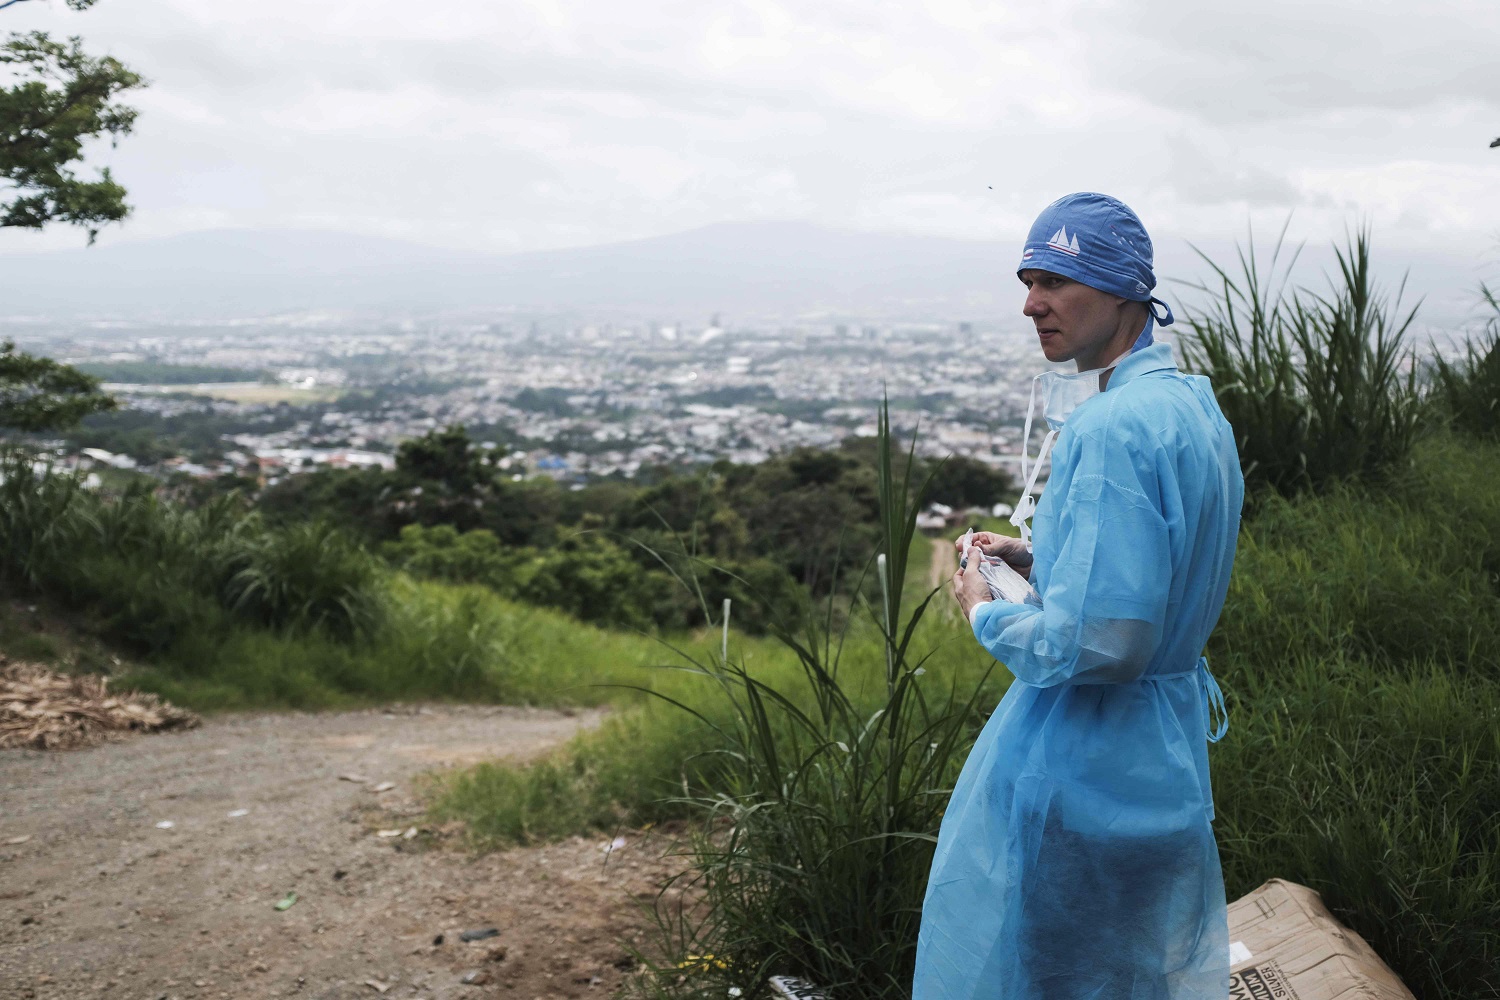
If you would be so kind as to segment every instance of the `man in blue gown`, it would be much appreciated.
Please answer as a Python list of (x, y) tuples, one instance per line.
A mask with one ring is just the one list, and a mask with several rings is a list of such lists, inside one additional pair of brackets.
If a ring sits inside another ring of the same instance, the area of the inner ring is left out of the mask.
[[(1044, 372), (1037, 383), (1049, 428), (1036, 462), (1051, 448), (1051, 473), (1039, 505), (1032, 501), (1033, 473), (1014, 519), (1034, 543), (980, 532), (953, 589), (977, 639), (1016, 679), (977, 739), (945, 812), (924, 901), (913, 1000), (1220, 1000), (1228, 995), (1228, 944), (1223, 881), (1213, 832), (1207, 749), (1212, 714), (1223, 702), (1201, 653), (1226, 598), (1244, 491), (1233, 437), (1206, 379), (1178, 371), (1170, 345), (1153, 342), (1153, 326), (1172, 322), (1170, 310), (1153, 297), (1152, 244), (1136, 214), (1114, 198), (1083, 192), (1048, 206), (1031, 229), (1017, 273), (1028, 290), (1025, 306), (1049, 362), (1074, 362), (1079, 373)], [(1034, 591), (1019, 602), (995, 600), (980, 573), (981, 551), (1027, 576)]]

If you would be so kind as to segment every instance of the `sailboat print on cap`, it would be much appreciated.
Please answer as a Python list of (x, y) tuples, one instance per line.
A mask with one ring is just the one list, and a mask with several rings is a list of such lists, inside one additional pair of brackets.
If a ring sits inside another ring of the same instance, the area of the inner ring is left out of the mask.
[(1065, 225), (1056, 232), (1048, 242), (1047, 246), (1051, 248), (1076, 257), (1081, 253), (1079, 246), (1076, 233), (1069, 239)]

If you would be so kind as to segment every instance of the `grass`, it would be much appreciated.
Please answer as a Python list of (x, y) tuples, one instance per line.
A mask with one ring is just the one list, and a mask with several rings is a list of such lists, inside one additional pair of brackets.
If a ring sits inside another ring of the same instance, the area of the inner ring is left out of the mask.
[(1286, 658), (1355, 656), (1377, 673), (1399, 671), (1434, 658), (1460, 672), (1478, 671), (1500, 682), (1500, 603), (1495, 585), (1500, 569), (1500, 495), (1492, 475), (1500, 456), (1497, 448), (1440, 436), (1425, 441), (1412, 469), (1377, 491), (1342, 485), (1317, 500), (1268, 498), (1242, 533), (1230, 594), (1209, 650), (1216, 661), (1251, 650), (1274, 663)]
[[(732, 635), (729, 664), (715, 668), (719, 635), (706, 630), (673, 643), (582, 625), (562, 614), (507, 602), (484, 588), (412, 581), (400, 574), (353, 575), (373, 614), (344, 616), (353, 630), (342, 634), (294, 600), (277, 599), (255, 613), (236, 607), (229, 581), (251, 564), (271, 572), (285, 560), (253, 561), (270, 537), (222, 512), (200, 522), (148, 505), (131, 510), (92, 509), (78, 526), (57, 515), (66, 484), (34, 481), (32, 491), (8, 493), (2, 514), (10, 585), (53, 588), (88, 573), (89, 622), (143, 650), (125, 680), (199, 709), (289, 706), (316, 708), (399, 699), (438, 698), (560, 705), (616, 704), (620, 710), (549, 759), (528, 767), (484, 765), (441, 781), (434, 812), (467, 821), (476, 843), (495, 846), (678, 817), (728, 817), (743, 839), (726, 841), (728, 826), (709, 821), (695, 845), (698, 873), (718, 871), (725, 891), (746, 883), (735, 852), (832, 859), (764, 895), (732, 895), (715, 909), (666, 924), (681, 955), (718, 947), (742, 983), (772, 969), (848, 983), (852, 965), (886, 979), (867, 995), (897, 992), (903, 958), (890, 942), (907, 939), (937, 811), (900, 814), (910, 845), (882, 895), (859, 881), (860, 873), (887, 871), (873, 804), (913, 800), (911, 784), (885, 791), (891, 746), (848, 724), (870, 718), (893, 697), (887, 639), (876, 621), (856, 615), (838, 654), (837, 695), (846, 706), (818, 722), (831, 694), (797, 652), (776, 641)], [(1263, 504), (1245, 524), (1231, 595), (1210, 652), (1233, 708), (1230, 736), (1213, 751), (1218, 828), (1229, 891), (1237, 896), (1273, 875), (1308, 883), (1424, 997), (1500, 997), (1500, 898), (1495, 859), (1500, 856), (1500, 612), (1500, 446), (1439, 435), (1420, 443), (1410, 468), (1373, 489), (1348, 485)], [(1006, 682), (952, 617), (928, 615), (917, 624), (902, 662), (926, 670), (908, 686), (922, 692), (953, 745), (951, 763), (999, 699)], [(0, 636), (14, 656), (79, 660), (50, 627), (40, 637), (25, 603), (8, 602)], [(811, 793), (778, 805), (766, 797), (769, 753)], [(925, 594), (928, 542), (912, 538), (903, 603)], [(224, 566), (192, 566), (180, 561), (202, 539)], [(111, 544), (62, 561), (53, 551), (91, 537)], [(786, 707), (745, 715), (750, 690)], [(938, 792), (949, 782), (948, 763), (919, 782)], [(307, 607), (325, 606), (323, 586), (299, 586)], [(863, 751), (867, 767), (858, 775), (838, 742)], [(866, 847), (840, 858), (839, 843), (873, 835)], [(684, 991), (727, 981), (706, 974), (687, 978)], [(173, 589), (173, 581), (220, 581), (220, 588)], [(313, 539), (297, 539), (290, 550), (321, 552)], [(853, 900), (854, 911), (814, 903)]]
[(1284, 259), (1280, 240), (1264, 270), (1252, 247), (1241, 251), (1237, 275), (1204, 257), (1216, 275), (1216, 286), (1200, 289), (1209, 295), (1207, 307), (1187, 312), (1188, 333), (1182, 339), (1185, 366), (1211, 377), (1221, 408), (1234, 429), (1251, 501), (1268, 491), (1286, 495), (1354, 479), (1373, 483), (1406, 461), (1424, 415), (1416, 361), (1405, 337), (1416, 315), (1415, 308), (1403, 311), (1399, 290), (1393, 297), (1379, 288), (1373, 273), (1369, 233), (1361, 230), (1335, 251), (1339, 270), (1323, 293), (1290, 285), (1296, 254)]
[(184, 387), (180, 386), (164, 387), (162, 391), (185, 391), (198, 395), (244, 404), (275, 404), (284, 402), (293, 405), (305, 405), (336, 401), (345, 391), (335, 386), (320, 386), (305, 388), (286, 384), (246, 383), (208, 383)]
[(645, 636), (587, 627), (564, 615), (504, 600), (485, 587), (419, 582), (388, 568), (327, 525), (315, 523), (273, 529), (230, 497), (193, 510), (170, 505), (141, 490), (113, 497), (84, 490), (74, 478), (33, 468), (23, 455), (0, 459), (0, 581), (17, 597), (66, 610), (83, 630), (125, 652), (134, 665), (128, 681), (200, 710), (264, 707), (322, 708), (395, 699), (444, 698), (524, 704), (579, 705), (631, 697), (598, 685), (640, 680), (639, 664), (661, 662), (669, 652)]
[[(881, 467), (883, 549), (895, 587), (855, 586), (869, 604), (777, 641), (734, 636), (725, 655), (711, 629), (665, 642), (581, 625), (562, 615), (507, 602), (484, 588), (420, 582), (376, 568), (324, 527), (276, 532), (228, 506), (186, 513), (143, 498), (89, 499), (64, 482), (11, 466), (0, 489), (0, 566), (9, 585), (80, 605), (104, 634), (142, 653), (138, 683), (195, 707), (306, 706), (427, 697), (547, 704), (616, 704), (622, 709), (549, 759), (527, 766), (483, 765), (439, 781), (434, 813), (464, 820), (480, 845), (524, 842), (675, 817), (696, 820), (684, 849), (698, 909), (659, 908), (664, 974), (637, 982), (650, 996), (722, 996), (730, 984), (753, 990), (771, 972), (807, 975), (842, 996), (903, 997), (931, 843), (952, 776), (1006, 682), (954, 618), (920, 613), (930, 549), (914, 536), (888, 454)], [(1228, 738), (1212, 751), (1221, 853), (1231, 895), (1278, 876), (1309, 884), (1425, 998), (1500, 998), (1500, 487), (1500, 443), (1421, 430), (1413, 371), (1404, 366), (1405, 316), (1373, 292), (1364, 237), (1341, 257), (1342, 285), (1324, 297), (1267, 290), (1251, 258), (1241, 286), (1224, 276), (1224, 309), (1206, 319), (1206, 350), (1251, 473), (1264, 487), (1243, 527), (1230, 598), (1209, 649), (1234, 714)], [(1448, 371), (1447, 413), (1489, 413), (1492, 343)]]
[[(696, 665), (711, 659), (720, 638), (713, 630), (657, 642), (575, 625), (578, 642), (571, 655), (560, 659), (580, 671), (572, 687), (545, 691), (554, 705), (568, 692), (630, 707), (606, 719), (597, 730), (581, 734), (554, 756), (529, 765), (485, 764), (441, 778), (436, 784), (435, 817), (464, 820), (474, 846), (489, 848), (548, 840), (590, 830), (684, 818), (695, 813), (691, 797), (721, 785), (725, 774), (722, 729), (732, 722), (721, 688)], [(730, 657), (757, 680), (807, 704), (816, 700), (795, 652), (776, 640), (731, 633)], [(845, 639), (841, 684), (857, 704), (874, 711), (885, 666), (879, 633), (866, 623), (854, 623)], [(930, 620), (914, 638), (933, 675), (970, 681), (988, 673), (988, 657), (962, 643), (952, 631)], [(925, 599), (931, 540), (917, 535), (911, 541), (903, 600)], [(1004, 683), (991, 676), (989, 694), (998, 703)], [(549, 633), (538, 633), (538, 649), (557, 649)], [(547, 612), (533, 612), (542, 619), (559, 617)]]
[(1478, 437), (1494, 440), (1500, 437), (1500, 299), (1492, 289), (1482, 285), (1481, 294), (1491, 313), (1482, 331), (1467, 343), (1462, 356), (1451, 361), (1438, 356), (1433, 359), (1432, 369), (1431, 403), (1438, 416), (1456, 430)]
[(1214, 753), (1216, 829), (1231, 899), (1275, 875), (1317, 888), (1332, 911), (1361, 934), (1420, 997), (1493, 998), (1500, 995), (1500, 685), (1490, 673), (1459, 670), (1437, 658), (1409, 663), (1401, 674), (1391, 674), (1352, 657), (1300, 657), (1271, 665), (1242, 656), (1229, 672), (1228, 688), (1236, 692), (1230, 737)]
[[(1230, 599), (1209, 653), (1231, 701), (1230, 735), (1212, 750), (1219, 838), (1229, 892), (1235, 897), (1276, 876), (1318, 888), (1336, 914), (1372, 943), (1420, 997), (1500, 997), (1500, 871), (1500, 493), (1494, 482), (1500, 447), (1440, 435), (1421, 442), (1410, 467), (1375, 490), (1343, 484), (1322, 493), (1266, 501), (1244, 525)], [(650, 702), (620, 713), (546, 762), (528, 767), (484, 765), (444, 785), (436, 809), (447, 818), (467, 818), (480, 841), (497, 845), (672, 817), (703, 816), (705, 842), (694, 845), (700, 875), (728, 857), (728, 828), (743, 829), (747, 787), (742, 771), (751, 735), (737, 730), (733, 700), (762, 682), (804, 711), (817, 706), (816, 681), (799, 678), (795, 662), (768, 644), (757, 645), (728, 692), (714, 672), (678, 674), (668, 692), (702, 718)], [(771, 892), (756, 910), (754, 896), (669, 925), (672, 954), (725, 954), (729, 968), (657, 983), (664, 996), (706, 996), (769, 971), (811, 975), (826, 984), (852, 981), (789, 929), (845, 912), (813, 901), (852, 898), (868, 909), (843, 872), (811, 883), (797, 893)], [(985, 674), (988, 659), (949, 616), (928, 615), (918, 624), (909, 656), (926, 659), (922, 686), (978, 697), (961, 730), (972, 735), (1003, 692), (1005, 677)], [(859, 717), (868, 718), (888, 696), (881, 630), (865, 620), (846, 637), (838, 681)], [(789, 774), (843, 759), (773, 712), (761, 743), (780, 752)], [(875, 961), (869, 924), (860, 938), (829, 934), (818, 939), (891, 980), (851, 995), (900, 995), (889, 940)], [(797, 804), (856, 823), (827, 796), (848, 778), (834, 772)], [(910, 912), (921, 902), (916, 878), (898, 883)], [(913, 557), (907, 593), (915, 592), (914, 577), (927, 561)], [(775, 901), (781, 930), (765, 931)], [(762, 804), (747, 815), (764, 818), (777, 812)], [(928, 775), (934, 792), (947, 786), (944, 777)], [(905, 862), (925, 873), (919, 850)], [(781, 856), (798, 857), (786, 843), (775, 842)], [(731, 648), (731, 679), (741, 657)]]
[(294, 633), (244, 627), (186, 634), (131, 678), (131, 683), (196, 709), (206, 711), (268, 707), (319, 709), (402, 700), (451, 700), (560, 707), (632, 702), (640, 699), (609, 685), (653, 683), (649, 668), (673, 655), (647, 636), (608, 631), (579, 623), (561, 613), (508, 602), (484, 588), (414, 581), (393, 573), (382, 579), (384, 614), (368, 637), (351, 643), (320, 632)]
[(338, 386), (318, 386), (307, 388), (286, 384), (251, 381), (227, 381), (202, 383), (107, 383), (111, 391), (143, 395), (173, 395), (224, 400), (246, 405), (272, 405), (282, 403), (297, 406), (336, 402), (346, 391)]
[[(879, 546), (873, 574), (877, 586), (867, 616), (834, 628), (833, 622), (777, 638), (796, 656), (797, 675), (773, 679), (730, 656), (692, 661), (690, 668), (715, 696), (709, 713), (679, 702), (679, 707), (712, 729), (717, 743), (712, 784), (682, 797), (705, 822), (695, 826), (686, 852), (692, 867), (676, 881), (690, 886), (699, 906), (658, 905), (656, 914), (668, 960), (639, 984), (644, 993), (677, 996), (723, 995), (733, 985), (757, 994), (771, 975), (793, 969), (839, 995), (879, 998), (905, 996), (913, 967), (921, 896), (945, 799), (934, 792), (951, 786), (973, 739), (972, 727), (989, 701), (989, 669), (971, 646), (938, 639), (922, 627), (932, 591), (913, 606), (906, 602), (909, 556), (930, 554), (929, 545), (914, 546), (915, 499), (926, 491), (896, 472), (886, 409), (881, 408), (878, 456)], [(716, 956), (691, 986), (678, 978), (681, 962), (690, 954)], [(955, 666), (951, 654), (967, 655), (977, 670), (934, 677), (928, 668)]]

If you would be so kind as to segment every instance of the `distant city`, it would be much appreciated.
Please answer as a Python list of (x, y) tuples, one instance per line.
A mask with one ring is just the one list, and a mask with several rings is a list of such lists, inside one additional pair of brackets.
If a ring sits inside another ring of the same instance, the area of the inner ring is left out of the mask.
[[(201, 419), (229, 426), (218, 449), (140, 460), (102, 448), (70, 449), (84, 463), (208, 478), (233, 473), (268, 483), (315, 468), (392, 465), (398, 443), (458, 423), (515, 478), (542, 474), (566, 481), (636, 477), (646, 470), (700, 466), (720, 460), (751, 464), (800, 446), (830, 449), (848, 437), (874, 436), (878, 401), (890, 398), (895, 429), (918, 433), (918, 451), (925, 455), (963, 454), (999, 467), (1015, 462), (1031, 378), (1043, 364), (1033, 336), (1019, 324), (947, 322), (894, 324), (806, 321), (759, 329), (712, 316), (702, 321), (573, 325), (545, 316), (497, 321), (338, 319), (315, 315), (206, 324), (13, 322), (1, 331), (25, 350), (44, 353), (101, 373), (124, 408), (186, 424)], [(213, 381), (186, 383), (181, 374), (211, 370)]]

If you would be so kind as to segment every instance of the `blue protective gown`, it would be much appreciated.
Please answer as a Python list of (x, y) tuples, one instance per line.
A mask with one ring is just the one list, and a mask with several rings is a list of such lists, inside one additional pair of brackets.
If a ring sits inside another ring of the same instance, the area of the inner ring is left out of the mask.
[(1223, 880), (1213, 832), (1206, 736), (1217, 688), (1199, 656), (1226, 599), (1244, 489), (1234, 441), (1207, 379), (1178, 372), (1168, 343), (1132, 353), (1115, 368), (1105, 392), (1081, 404), (1066, 421), (1054, 448), (1052, 474), (1035, 515), (1032, 584), (1041, 599), (1022, 604), (994, 601), (977, 609), (972, 626), (978, 641), (1014, 674), (1015, 681), (979, 736), (954, 789), (943, 820), (924, 901), (913, 1000), (1219, 1000), (1228, 994), (1228, 938)]

